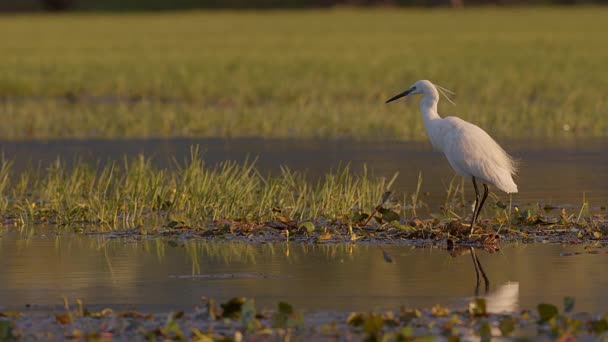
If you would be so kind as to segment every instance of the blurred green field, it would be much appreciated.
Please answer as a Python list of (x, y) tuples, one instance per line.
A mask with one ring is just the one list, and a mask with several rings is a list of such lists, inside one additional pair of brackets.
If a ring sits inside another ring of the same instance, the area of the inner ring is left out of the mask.
[(384, 105), (385, 100), (420, 78), (427, 78), (456, 92), (456, 107), (442, 100), (439, 110), (441, 115), (456, 115), (473, 122), (497, 136), (553, 137), (563, 135), (608, 136), (608, 43), (608, 7), (560, 8), (436, 10), (347, 10), (244, 12), (181, 12), (150, 14), (79, 14), (2, 16), (0, 20), (0, 139), (21, 139), (207, 136), (222, 137), (247, 136), (313, 138), (398, 139), (418, 139), (424, 137), (416, 99), (394, 105)]

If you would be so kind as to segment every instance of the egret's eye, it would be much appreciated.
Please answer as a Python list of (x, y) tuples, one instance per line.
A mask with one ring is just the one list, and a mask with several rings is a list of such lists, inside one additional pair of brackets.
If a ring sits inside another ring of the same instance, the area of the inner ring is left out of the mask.
[(411, 88), (412, 91), (415, 91), (416, 89), (415, 85), (414, 87)]

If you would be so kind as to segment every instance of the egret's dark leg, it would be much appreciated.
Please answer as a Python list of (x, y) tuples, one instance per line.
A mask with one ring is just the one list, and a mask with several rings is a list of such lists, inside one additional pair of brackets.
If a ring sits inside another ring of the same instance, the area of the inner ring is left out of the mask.
[(475, 178), (473, 175), (472, 180), (474, 186), (476, 199), (475, 202), (475, 203), (473, 215), (471, 223), (471, 227), (470, 234), (472, 234), (474, 229), (474, 225), (476, 221), (478, 213), (478, 209), (477, 209), (480, 202), (479, 199), (479, 193)]
[(476, 255), (475, 251), (473, 247), (471, 247), (471, 254), (473, 261), (476, 273), (476, 281), (475, 296), (479, 296), (479, 291), (480, 279), (479, 275), (481, 272), (482, 278), (483, 276), (485, 286), (484, 289), (484, 294), (487, 294), (490, 286), (489, 281), (481, 264), (479, 260)]
[(475, 256), (476, 261), (479, 269), (481, 273), (484, 280), (485, 286), (485, 294), (487, 294), (489, 290), (490, 285), (488, 277), (487, 277), (483, 268), (478, 258)]
[(473, 264), (475, 269), (476, 275), (476, 281), (475, 292), (475, 296), (477, 296), (479, 295), (479, 291), (480, 279), (478, 266), (476, 256), (473, 247), (470, 247), (472, 260), (473, 260)]
[(481, 201), (478, 207), (477, 216), (478, 216), (481, 211), (484, 204), (489, 194), (489, 190), (487, 184), (483, 183), (484, 189), (484, 193), (482, 197)]

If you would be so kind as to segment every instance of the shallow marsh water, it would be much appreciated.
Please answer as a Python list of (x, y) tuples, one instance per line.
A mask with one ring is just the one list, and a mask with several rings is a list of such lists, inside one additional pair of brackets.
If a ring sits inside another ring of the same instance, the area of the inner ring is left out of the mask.
[[(73, 302), (78, 298), (90, 307), (128, 307), (157, 312), (193, 308), (203, 295), (221, 301), (237, 296), (253, 297), (260, 308), (275, 308), (277, 301), (286, 301), (307, 312), (388, 309), (397, 309), (402, 305), (410, 307), (429, 307), (436, 304), (464, 307), (475, 293), (475, 274), (470, 254), (453, 257), (446, 250), (397, 245), (382, 247), (393, 259), (392, 264), (385, 261), (381, 248), (375, 245), (307, 245), (223, 243), (165, 241), (158, 239), (138, 241), (89, 235), (55, 234), (49, 231), (23, 232), (4, 230), (0, 242), (0, 310), (11, 309), (35, 311), (60, 310), (64, 297)], [(490, 280), (489, 304), (512, 310), (534, 308), (539, 302), (549, 302), (560, 306), (565, 296), (575, 296), (577, 311), (604, 311), (608, 305), (608, 274), (601, 271), (608, 267), (608, 255), (602, 253), (571, 256), (568, 253), (589, 251), (582, 246), (574, 245), (537, 244), (517, 246), (508, 244), (498, 253), (476, 252)]]
[[(274, 308), (278, 300), (287, 301), (306, 311), (395, 309), (402, 305), (416, 307), (440, 304), (455, 306), (466, 305), (475, 292), (475, 274), (470, 254), (454, 257), (444, 250), (397, 245), (381, 247), (393, 257), (393, 263), (387, 263), (379, 246), (361, 245), (250, 245), (239, 243), (170, 242), (158, 239), (143, 241), (104, 238), (91, 235), (54, 234), (53, 230), (16, 231), (12, 228), (3, 228), (0, 233), (0, 309), (43, 310), (60, 307), (64, 297), (74, 302), (77, 298), (92, 306), (133, 307), (141, 310), (166, 311), (189, 308), (199, 303), (202, 295), (222, 301), (237, 296), (253, 297), (260, 307)], [(209, 164), (228, 159), (240, 161), (257, 156), (260, 172), (278, 172), (281, 164), (296, 170), (307, 170), (311, 178), (321, 177), (332, 167), (349, 161), (355, 170), (361, 170), (364, 162), (378, 175), (390, 177), (395, 171), (400, 173), (395, 189), (400, 196), (414, 192), (419, 171), (424, 178), (421, 191), (430, 193), (424, 199), (435, 212), (445, 199), (445, 191), (453, 173), (441, 154), (433, 151), (427, 142), (350, 142), (247, 139), (224, 140), (218, 139), (173, 139), (165, 140), (15, 142), (0, 142), (0, 148), (8, 159), (14, 160), (17, 171), (31, 164), (45, 165), (60, 157), (68, 162), (78, 158), (85, 161), (114, 160), (143, 153), (151, 157), (157, 166), (169, 166), (171, 158), (182, 160), (187, 157), (191, 146), (198, 144), (205, 151), (205, 158)], [(604, 311), (608, 304), (608, 275), (601, 271), (608, 266), (608, 255), (602, 254), (561, 255), (585, 250), (583, 246), (537, 245), (507, 245), (498, 253), (477, 252), (490, 280), (490, 296), (508, 299), (507, 306), (514, 309), (531, 308), (540, 302), (551, 302), (560, 306), (564, 296), (575, 296), (577, 311)], [(521, 192), (513, 197), (515, 203), (547, 203), (559, 206), (579, 207), (584, 195), (595, 211), (608, 204), (608, 157), (608, 138), (548, 142), (504, 142), (505, 148), (521, 161), (521, 171), (517, 181)], [(471, 197), (470, 187), (466, 183), (467, 199)]]
[[(258, 169), (263, 173), (278, 173), (282, 164), (294, 170), (305, 171), (312, 180), (321, 177), (332, 168), (349, 163), (354, 170), (361, 171), (365, 164), (376, 175), (390, 177), (396, 172), (400, 172), (394, 188), (396, 198), (408, 197), (415, 191), (420, 171), (423, 178), (421, 192), (428, 194), (421, 199), (428, 205), (429, 212), (436, 212), (446, 199), (446, 189), (455, 175), (440, 152), (433, 151), (429, 142), (378, 142), (260, 139), (211, 139), (92, 140), (63, 140), (44, 142), (18, 142), (0, 141), (0, 149), (8, 159), (15, 161), (16, 172), (30, 165), (47, 165), (59, 157), (68, 163), (77, 160), (96, 162), (100, 161), (119, 160), (124, 156), (133, 157), (141, 153), (152, 158), (157, 167), (166, 167), (172, 165), (172, 160), (182, 161), (189, 156), (191, 146), (198, 145), (204, 153), (204, 159), (211, 165), (224, 160), (242, 161), (257, 158)], [(520, 161), (520, 172), (516, 179), (520, 192), (513, 196), (513, 204), (538, 204), (579, 208), (585, 198), (593, 209), (597, 210), (608, 205), (608, 155), (608, 138), (573, 139), (565, 138), (560, 140), (501, 141), (502, 146)], [(465, 183), (466, 199), (470, 200), (473, 194), (468, 179)], [(509, 200), (505, 194), (498, 194), (503, 201)]]

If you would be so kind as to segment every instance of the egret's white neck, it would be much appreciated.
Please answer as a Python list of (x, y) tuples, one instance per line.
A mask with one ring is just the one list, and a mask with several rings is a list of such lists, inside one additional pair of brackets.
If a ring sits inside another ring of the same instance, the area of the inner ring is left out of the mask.
[(439, 115), (437, 111), (437, 106), (439, 99), (439, 95), (436, 89), (432, 87), (432, 90), (424, 93), (423, 97), (420, 103), (420, 109), (423, 119), (425, 126), (428, 132), (429, 125), (433, 120), (440, 119)]
[(441, 119), (437, 111), (437, 106), (439, 98), (439, 95), (436, 89), (433, 87), (423, 93), (423, 97), (420, 104), (420, 109), (424, 124), (425, 129), (430, 140), (435, 149), (443, 151), (443, 141), (441, 136), (437, 131), (440, 126), (439, 124)]

